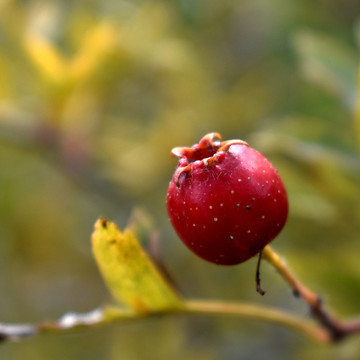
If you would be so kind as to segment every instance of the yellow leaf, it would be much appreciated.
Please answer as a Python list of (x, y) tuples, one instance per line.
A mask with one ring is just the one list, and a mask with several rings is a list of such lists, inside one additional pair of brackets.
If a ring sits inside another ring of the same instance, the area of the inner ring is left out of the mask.
[(109, 24), (105, 23), (99, 25), (96, 27), (86, 35), (78, 52), (71, 62), (69, 70), (71, 77), (77, 80), (82, 80), (90, 76), (100, 65), (102, 60), (113, 50), (116, 45), (117, 37), (117, 32), (115, 28)]
[(31, 34), (26, 37), (24, 42), (25, 48), (29, 56), (33, 62), (38, 68), (41, 73), (48, 79), (56, 83), (60, 83), (64, 82), (67, 78), (67, 63), (58, 51), (58, 49), (51, 43), (47, 40), (36, 35)]
[(177, 309), (182, 307), (182, 301), (170, 285), (166, 281), (142, 248), (133, 234), (130, 230), (120, 231), (115, 224), (104, 219), (100, 218), (95, 225), (95, 230), (92, 236), (92, 241), (93, 253), (105, 282), (116, 300), (127, 305), (137, 312), (143, 313)]

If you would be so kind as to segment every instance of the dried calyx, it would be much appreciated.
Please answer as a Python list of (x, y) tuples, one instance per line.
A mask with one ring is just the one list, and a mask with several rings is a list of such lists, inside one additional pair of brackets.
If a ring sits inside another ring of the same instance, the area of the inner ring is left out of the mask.
[(217, 164), (219, 156), (222, 153), (228, 151), (231, 145), (242, 145), (249, 146), (244, 140), (233, 140), (221, 141), (221, 134), (214, 132), (206, 135), (196, 144), (191, 147), (176, 147), (172, 149), (171, 154), (180, 158), (179, 166), (176, 172), (175, 182), (178, 186), (180, 175), (185, 172), (190, 172), (192, 167), (192, 162), (201, 161), (206, 166), (212, 166)]
[(172, 149), (171, 154), (187, 161), (188, 164), (198, 160), (203, 160), (211, 157), (217, 153), (223, 151), (227, 151), (231, 145), (248, 145), (245, 141), (239, 140), (229, 140), (221, 142), (221, 134), (214, 132), (206, 135), (196, 144), (191, 147), (176, 147)]

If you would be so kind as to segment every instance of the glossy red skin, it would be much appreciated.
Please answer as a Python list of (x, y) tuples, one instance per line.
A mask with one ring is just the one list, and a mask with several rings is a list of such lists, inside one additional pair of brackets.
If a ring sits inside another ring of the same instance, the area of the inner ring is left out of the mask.
[(174, 228), (179, 236), (189, 249), (202, 258), (213, 263), (224, 265), (232, 265), (242, 263), (258, 253), (277, 236), (285, 224), (288, 214), (288, 201), (285, 187), (278, 173), (271, 163), (260, 153), (245, 144), (233, 144), (225, 151), (216, 152), (213, 156), (204, 161), (180, 159), (177, 169), (172, 180), (169, 185), (167, 196), (167, 208), (169, 217)]

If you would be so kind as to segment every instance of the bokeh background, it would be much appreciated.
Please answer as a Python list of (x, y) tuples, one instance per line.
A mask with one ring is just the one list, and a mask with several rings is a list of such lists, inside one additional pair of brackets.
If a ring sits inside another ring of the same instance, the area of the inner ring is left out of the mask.
[[(198, 259), (183, 246), (171, 228), (166, 216), (165, 193), (177, 161), (169, 155), (171, 147), (196, 143), (206, 132), (219, 131), (224, 139), (241, 138), (265, 154), (279, 170), (287, 186), (290, 202), (290, 217), (285, 229), (272, 245), (306, 284), (320, 294), (335, 314), (347, 318), (360, 313), (360, 185), (360, 118), (357, 114), (357, 80), (360, 2), (356, 0), (292, 0), (221, 0), (94, 0), (82, 1), (0, 0), (0, 322), (36, 322), (56, 319), (68, 311), (88, 311), (109, 301), (110, 296), (101, 279), (91, 254), (90, 237), (96, 218), (105, 216), (124, 227), (136, 211), (149, 214), (160, 238), (160, 252), (164, 262), (186, 296), (251, 302), (283, 308), (305, 317), (309, 315), (307, 307), (299, 300), (293, 298), (289, 289), (269, 265), (263, 263), (262, 278), (267, 294), (263, 298), (254, 292), (255, 258), (238, 267), (218, 267)], [(360, 359), (360, 336), (336, 346), (319, 345), (301, 335), (274, 325), (236, 318), (186, 316), (147, 319), (61, 335), (38, 336), (19, 343), (5, 343), (0, 346), (0, 359), (78, 359), (194, 359), (199, 360), (230, 359)]]

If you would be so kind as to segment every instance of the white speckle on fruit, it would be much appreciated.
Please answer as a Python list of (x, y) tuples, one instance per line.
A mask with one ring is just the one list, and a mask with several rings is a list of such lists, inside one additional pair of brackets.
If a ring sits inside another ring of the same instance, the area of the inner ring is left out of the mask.
[(275, 183), (275, 180), (273, 178), (272, 183)]
[(271, 197), (271, 194), (269, 193), (266, 195), (269, 197)]
[(192, 211), (192, 208), (190, 208), (190, 211)]
[(248, 234), (252, 232), (251, 231), (250, 229), (248, 230), (247, 231)]
[(251, 177), (246, 178), (250, 181), (251, 179)]
[(212, 210), (213, 208), (212, 204), (211, 206), (210, 204), (209, 209)]
[(198, 207), (196, 207), (195, 210), (198, 211)]
[(236, 181), (241, 182), (243, 180), (240, 178)]
[(228, 237), (233, 240), (235, 238), (233, 237), (235, 236), (231, 235)]
[(236, 204), (237, 207), (239, 208), (240, 207), (240, 203)]
[(214, 221), (217, 222), (218, 220), (218, 218), (216, 217), (214, 217)]
[(268, 180), (264, 181), (268, 184), (270, 182)]
[(265, 174), (266, 172), (266, 170), (261, 171)]
[(203, 159), (203, 163), (206, 167), (208, 165), (208, 161), (205, 157), (205, 159)]
[(186, 201), (183, 201), (184, 206), (186, 203)]
[(252, 200), (253, 201), (257, 200), (253, 197)]
[(236, 192), (233, 190), (231, 190), (231, 194), (234, 194)]
[(223, 207), (223, 203), (220, 203), (220, 207)]
[(263, 215), (262, 214), (261, 219), (265, 219), (265, 216)]
[(277, 202), (277, 199), (274, 199), (274, 202)]
[(196, 227), (196, 224), (194, 222), (193, 227)]

